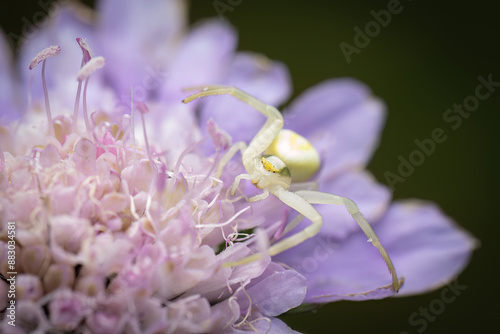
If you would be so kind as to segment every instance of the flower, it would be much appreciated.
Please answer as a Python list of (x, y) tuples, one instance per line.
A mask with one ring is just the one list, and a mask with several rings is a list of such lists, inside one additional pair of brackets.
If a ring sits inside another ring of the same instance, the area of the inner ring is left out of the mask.
[[(11, 58), (4, 37), (0, 34), (0, 104), (2, 108), (0, 134), (0, 273), (10, 279), (9, 251), (15, 248), (16, 328), (12, 327), (7, 316), (1, 324), (3, 332), (87, 331), (94, 333), (203, 333), (288, 332), (292, 330), (276, 317), (304, 303), (323, 303), (344, 298), (383, 298), (395, 293), (390, 289), (382, 289), (390, 279), (384, 265), (366, 244), (350, 217), (328, 206), (322, 216), (338, 218), (335, 226), (326, 221), (320, 235), (272, 259), (265, 254), (270, 235), (290, 218), (291, 210), (273, 197), (252, 205), (243, 199), (230, 197), (229, 189), (236, 175), (245, 171), (240, 160), (230, 160), (219, 179), (213, 178), (222, 155), (233, 142), (251, 139), (263, 122), (261, 115), (227, 96), (184, 105), (185, 88), (213, 83), (235, 85), (269, 104), (279, 105), (288, 99), (291, 88), (287, 66), (254, 53), (236, 51), (236, 34), (231, 26), (212, 19), (187, 30), (184, 1), (151, 0), (147, 7), (137, 0), (100, 0), (96, 18), (80, 6), (61, 7), (48, 23), (20, 48), (20, 81), (9, 71)], [(406, 282), (400, 294), (419, 293), (442, 283), (462, 270), (473, 246), (473, 239), (454, 226), (432, 206), (412, 203), (390, 204), (390, 192), (374, 182), (363, 168), (376, 144), (382, 121), (381, 103), (368, 98), (368, 89), (355, 81), (330, 81), (305, 93), (290, 109), (287, 126), (309, 138), (322, 154), (322, 168), (314, 179), (322, 191), (343, 191), (357, 201), (379, 233)], [(223, 265), (261, 251), (262, 259), (232, 268)], [(304, 265), (310, 257), (320, 262), (314, 271)], [(442, 254), (442, 260), (421, 256), (425, 254)], [(245, 184), (244, 195), (255, 191), (255, 187)], [(414, 243), (400, 241), (411, 233)], [(334, 139), (325, 134), (336, 129)], [(428, 266), (445, 266), (442, 271)], [(22, 98), (25, 92), (31, 97), (26, 101)], [(316, 111), (306, 116), (304, 109)], [(16, 238), (8, 237), (13, 228)]]

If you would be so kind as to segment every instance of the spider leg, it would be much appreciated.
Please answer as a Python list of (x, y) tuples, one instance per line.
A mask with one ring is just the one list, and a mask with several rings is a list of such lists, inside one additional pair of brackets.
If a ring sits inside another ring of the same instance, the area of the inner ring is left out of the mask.
[(262, 102), (248, 94), (234, 87), (218, 86), (205, 86), (202, 91), (191, 95), (182, 101), (183, 103), (187, 103), (199, 98), (214, 95), (218, 95), (229, 94), (237, 98), (243, 102), (251, 106), (268, 118), (266, 122), (253, 139), (243, 153), (243, 163), (248, 173), (252, 174), (254, 170), (254, 159), (261, 155), (270, 145), (274, 140), (282, 128), (284, 122), (281, 113), (275, 108)]
[(295, 217), (287, 224), (285, 228), (280, 234), (275, 236), (276, 239), (280, 239), (283, 236), (287, 234), (292, 230), (304, 219), (304, 215), (299, 213), (296, 217)]
[[(287, 234), (292, 230), (304, 219), (304, 215), (299, 213), (297, 216), (292, 219), (280, 233), (277, 233), (273, 236), (274, 240), (280, 239)], [(292, 184), (288, 190), (292, 192), (296, 192), (299, 190), (312, 190), (310, 189), (316, 190), (318, 189), (318, 185), (316, 181), (310, 181), (297, 183)]]
[(219, 162), (217, 169), (216, 175), (215, 176), (216, 178), (220, 178), (224, 169), (224, 168), (227, 164), (234, 156), (237, 152), (239, 150), (240, 150), (242, 155), (244, 153), (247, 147), (247, 145), (243, 142), (237, 142), (226, 152)]
[[(382, 256), (392, 276), (393, 284), (395, 291), (399, 291), (399, 282), (393, 263), (376, 234), (368, 222), (359, 210), (356, 204), (348, 198), (332, 194), (315, 191), (304, 190), (300, 190), (294, 193), (310, 203), (317, 204), (328, 204), (341, 205), (345, 206), (348, 211), (368, 238), (371, 243), (376, 247)], [(287, 233), (289, 230), (285, 230)]]
[(313, 223), (303, 230), (291, 236), (281, 240), (269, 248), (269, 254), (272, 256), (280, 253), (295, 246), (316, 235), (319, 231), (322, 225), (322, 218), (318, 211), (313, 206), (300, 196), (283, 188), (279, 188), (278, 190), (271, 192), (287, 205), (299, 212), (299, 216), (305, 216)]
[[(286, 204), (299, 212), (312, 221), (313, 223), (302, 231), (284, 239), (271, 246), (268, 250), (267, 254), (273, 256), (285, 251), (301, 243), (317, 234), (321, 227), (322, 223), (322, 217), (314, 207), (303, 198), (281, 187), (273, 190), (271, 192)], [(262, 257), (262, 253), (257, 253), (237, 261), (224, 263), (224, 266), (229, 267), (238, 266), (258, 260)]]
[(234, 181), (231, 187), (231, 196), (234, 196), (235, 192), (238, 187), (241, 180), (242, 179), (252, 180), (251, 179), (251, 175), (247, 174), (241, 174), (236, 176)]
[(266, 189), (264, 189), (262, 193), (257, 195), (255, 195), (249, 198), (248, 201), (249, 202), (254, 202), (266, 199), (269, 195), (269, 191)]

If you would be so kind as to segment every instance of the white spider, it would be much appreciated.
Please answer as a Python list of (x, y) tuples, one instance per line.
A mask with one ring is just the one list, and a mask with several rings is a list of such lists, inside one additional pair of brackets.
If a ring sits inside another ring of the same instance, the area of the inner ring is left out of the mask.
[[(241, 180), (248, 179), (258, 188), (263, 190), (263, 193), (249, 198), (250, 202), (266, 199), (270, 193), (277, 197), (283, 202), (300, 213), (298, 217), (289, 223), (283, 234), (288, 232), (299, 223), (304, 215), (313, 223), (300, 232), (276, 242), (268, 250), (268, 254), (272, 256), (291, 248), (316, 235), (322, 226), (322, 217), (311, 204), (326, 204), (343, 205), (355, 220), (374, 246), (378, 249), (385, 261), (392, 276), (394, 290), (399, 291), (399, 281), (392, 262), (389, 256), (381, 244), (377, 236), (354, 202), (348, 198), (323, 192), (307, 190), (289, 191), (292, 181), (292, 176), (297, 180), (303, 181), (313, 176), (319, 167), (319, 155), (306, 139), (289, 130), (282, 130), (284, 122), (281, 113), (274, 107), (266, 104), (234, 87), (218, 86), (205, 86), (201, 91), (187, 97), (182, 103), (187, 103), (201, 97), (212, 95), (230, 94), (256, 109), (267, 117), (267, 121), (252, 140), (248, 146), (243, 142), (235, 143), (222, 158), (217, 171), (217, 178), (221, 175), (223, 168), (240, 149), (243, 164), (248, 174), (242, 174), (237, 176), (231, 188), (231, 195), (233, 196)], [(260, 258), (263, 255), (259, 253), (225, 265), (235, 266), (251, 262)], [(281, 143), (294, 143), (299, 153), (288, 150), (280, 150)], [(271, 152), (272, 154), (262, 154)]]

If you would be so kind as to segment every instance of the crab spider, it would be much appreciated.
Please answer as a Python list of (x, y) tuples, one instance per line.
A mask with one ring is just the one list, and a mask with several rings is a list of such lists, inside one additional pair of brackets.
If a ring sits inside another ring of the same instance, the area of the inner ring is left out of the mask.
[[(281, 113), (275, 108), (234, 87), (220, 86), (206, 86), (200, 92), (190, 95), (182, 103), (187, 103), (199, 98), (214, 95), (230, 94), (245, 103), (253, 107), (267, 117), (266, 122), (251, 141), (249, 145), (243, 142), (235, 143), (221, 159), (216, 176), (220, 177), (224, 167), (238, 151), (241, 151), (243, 164), (247, 172), (236, 177), (231, 189), (232, 197), (242, 179), (250, 180), (257, 188), (263, 190), (262, 194), (249, 198), (249, 202), (263, 200), (271, 193), (299, 213), (299, 217), (290, 223), (296, 226), (303, 216), (307, 217), (312, 223), (302, 231), (278, 241), (268, 249), (268, 253), (271, 257), (295, 246), (316, 235), (322, 226), (322, 217), (319, 213), (311, 204), (331, 204), (344, 206), (382, 256), (392, 276), (392, 283), (395, 291), (399, 290), (399, 281), (392, 262), (377, 236), (354, 202), (345, 197), (317, 191), (301, 190), (294, 192), (289, 190), (292, 183), (292, 176), (303, 181), (313, 176), (319, 167), (319, 156), (316, 151), (305, 138), (289, 130), (282, 130), (284, 122)], [(291, 158), (287, 156), (294, 152), (280, 152), (280, 140), (284, 141), (293, 142), (300, 152)], [(263, 254), (257, 253), (237, 261), (225, 264), (229, 266), (236, 266), (258, 260)], [(287, 226), (285, 233), (291, 230), (295, 226)]]

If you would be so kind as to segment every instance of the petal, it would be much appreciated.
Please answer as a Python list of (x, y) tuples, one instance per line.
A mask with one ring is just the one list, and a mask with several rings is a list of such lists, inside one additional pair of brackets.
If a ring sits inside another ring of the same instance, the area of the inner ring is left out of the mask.
[[(6, 284), (2, 284), (4, 283), (0, 284), (0, 292), (2, 295), (3, 296), (8, 296), (8, 292), (10, 288), (10, 283)], [(0, 300), (0, 307), (2, 310), (7, 309), (8, 305), (9, 307), (10, 302), (7, 298), (3, 298), (1, 299)], [(238, 318), (239, 316), (239, 311), (238, 313)]]
[[(196, 124), (195, 116), (191, 111), (189, 107), (179, 102), (180, 103), (171, 103), (167, 105), (157, 104), (150, 105), (150, 111), (145, 116), (148, 141), (152, 142), (163, 143), (164, 146), (169, 148), (163, 153), (168, 164), (166, 168), (173, 169), (182, 153), (187, 149), (193, 149), (201, 138), (200, 130)], [(144, 145), (144, 136), (141, 121), (135, 121), (135, 131), (138, 144)]]
[[(338, 177), (325, 181), (320, 180), (319, 185), (319, 191), (343, 196), (349, 198), (355, 202), (366, 219), (373, 225), (383, 216), (390, 204), (391, 198), (391, 192), (387, 187), (377, 182), (371, 174), (365, 171), (353, 171), (340, 174)], [(323, 218), (323, 225), (319, 233), (330, 235), (337, 240), (342, 240), (352, 233), (361, 230), (356, 222), (343, 205), (315, 205), (316, 208)], [(293, 232), (302, 230), (312, 223), (308, 220), (304, 220)]]
[(61, 289), (54, 292), (52, 299), (49, 306), (51, 323), (57, 328), (68, 330), (75, 330), (84, 317), (86, 311), (86, 305), (88, 301), (86, 296), (80, 293), (72, 291), (68, 289)]
[(219, 333), (226, 334), (238, 334), (255, 333), (278, 334), (300, 334), (300, 333), (291, 329), (286, 323), (281, 320), (277, 318), (271, 317), (266, 317), (262, 315), (257, 312), (253, 312), (251, 316), (245, 320), (247, 321), (237, 326), (228, 327)]
[(207, 300), (199, 296), (192, 296), (188, 298), (182, 298), (172, 302), (167, 307), (167, 323), (169, 323), (171, 332), (184, 333), (208, 333), (208, 329), (212, 326), (210, 305)]
[(329, 176), (342, 170), (366, 164), (378, 143), (378, 139), (385, 119), (385, 106), (382, 101), (372, 97), (368, 87), (355, 80), (346, 78), (326, 81), (310, 89), (301, 95), (291, 106), (285, 115), (285, 127), (290, 129), (308, 138), (318, 151), (322, 157), (323, 168), (320, 174)]
[(81, 262), (83, 256), (80, 252), (85, 245), (89, 243), (93, 234), (93, 230), (90, 223), (87, 219), (65, 215), (59, 215), (52, 218), (50, 222), (51, 226), (50, 232), (51, 248), (53, 258), (56, 263), (64, 263), (70, 265), (74, 265)]
[(240, 306), (241, 313), (245, 314), (249, 306), (249, 297), (251, 300), (251, 305), (252, 309), (257, 309), (265, 316), (277, 316), (301, 304), (306, 294), (306, 279), (295, 270), (287, 270), (275, 263), (271, 263), (263, 274), (250, 283), (250, 285), (245, 289), (248, 298), (242, 290), (238, 291), (235, 295)]
[[(271, 60), (262, 55), (246, 52), (240, 52), (234, 58), (229, 68), (227, 77), (221, 83), (225, 85), (236, 87), (266, 103), (276, 106), (284, 102), (289, 96), (291, 92), (291, 85), (290, 76), (287, 67), (283, 63)], [(201, 111), (200, 125), (204, 128), (207, 121), (211, 118), (223, 129), (232, 136), (233, 142), (244, 141), (248, 143), (253, 138), (267, 118), (256, 110), (233, 97), (215, 98), (205, 98)]]
[(300, 334), (300, 333), (291, 329), (286, 323), (281, 320), (277, 318), (269, 317), (271, 318), (265, 318), (261, 316), (255, 315), (254, 319), (249, 321), (252, 321), (252, 326), (256, 331), (260, 333), (275, 334)]
[(299, 334), (301, 333), (291, 329), (286, 323), (281, 320), (277, 318), (269, 318), (271, 322), (270, 327), (267, 322), (266, 319), (261, 319), (260, 321), (256, 321), (253, 325), (258, 331), (265, 332), (269, 334)]
[(176, 47), (175, 43), (186, 24), (185, 2), (178, 0), (151, 0), (145, 1), (125, 0), (108, 0), (99, 2), (99, 43), (102, 48), (102, 55), (109, 60), (105, 71), (119, 95), (126, 94), (125, 102), (129, 101), (130, 86), (133, 86), (136, 97), (143, 100), (157, 89), (165, 78), (165, 70)]
[(164, 308), (159, 300), (150, 298), (141, 298), (134, 301), (137, 310), (128, 321), (128, 325), (126, 331), (128, 333), (157, 333), (166, 332), (168, 328), (166, 308)]
[(16, 301), (15, 308), (15, 327), (8, 323), (12, 320), (8, 317), (6, 315), (0, 325), (0, 332), (5, 333), (45, 333), (49, 331), (52, 327), (46, 317), (42, 306), (30, 301), (23, 301)]
[[(190, 87), (210, 84), (216, 84), (220, 82), (222, 75), (227, 69), (227, 64), (230, 60), (236, 47), (237, 39), (236, 33), (232, 27), (217, 20), (210, 20), (198, 25), (190, 33), (185, 39), (171, 65), (170, 71), (164, 85), (161, 89), (162, 96), (165, 101), (180, 103), (189, 93), (184, 92), (183, 90)], [(190, 103), (192, 109), (197, 103)]]
[(213, 332), (224, 332), (224, 330), (229, 330), (230, 326), (234, 324), (240, 317), (240, 312), (239, 305), (235, 298), (229, 298), (213, 306), (211, 309), (212, 312), (218, 320), (215, 324), (215, 329), (214, 327)]
[[(386, 214), (374, 228), (382, 244), (390, 255), (400, 279), (404, 278), (405, 282), (398, 295), (407, 295), (425, 292), (436, 288), (452, 280), (465, 266), (475, 245), (474, 239), (467, 233), (458, 228), (434, 205), (416, 201), (407, 201), (394, 203)], [(322, 303), (345, 299), (352, 300), (384, 298), (394, 293), (390, 287), (391, 280), (390, 275), (382, 258), (375, 247), (366, 242), (366, 237), (361, 231), (351, 235), (341, 243), (336, 243), (334, 239), (326, 235), (319, 235), (275, 258), (296, 269), (308, 279), (308, 291), (305, 302), (310, 303)]]
[[(251, 280), (261, 276), (272, 260), (267, 256), (259, 261), (254, 261), (247, 264), (234, 267), (230, 269), (226, 268), (217, 271), (214, 276), (201, 282), (196, 286), (186, 291), (186, 296), (198, 295), (202, 295), (211, 302), (219, 301), (223, 298), (227, 298), (231, 296), (233, 291), (242, 286), (244, 287), (249, 284)], [(229, 262), (238, 260), (250, 255), (250, 249), (242, 243), (237, 243), (232, 246), (227, 248), (216, 256), (219, 263)]]
[[(396, 293), (390, 288), (391, 278), (384, 261), (375, 247), (368, 243), (365, 235), (361, 233), (354, 233), (348, 238), (339, 243), (330, 236), (321, 234), (273, 258), (276, 261), (282, 262), (292, 267), (307, 278), (307, 293), (304, 303), (324, 303), (342, 300), (361, 300), (385, 298)], [(381, 243), (385, 246), (384, 239)]]
[(68, 265), (62, 264), (51, 264), (47, 271), (43, 276), (43, 283), (44, 291), (46, 294), (58, 289), (66, 287), (72, 287), (75, 281), (75, 277), (74, 268)]
[(376, 232), (384, 244), (393, 261), (399, 276), (405, 278), (405, 285), (400, 291), (399, 296), (418, 294), (430, 291), (438, 288), (454, 279), (465, 267), (469, 261), (472, 252), (478, 245), (478, 241), (468, 232), (460, 228), (433, 203), (415, 200), (399, 201), (392, 205), (388, 212), (377, 226)]
[(16, 299), (21, 300), (26, 300), (37, 301), (43, 296), (44, 292), (42, 284), (40, 277), (34, 275), (26, 274), (21, 274), (16, 277)]
[(114, 294), (116, 295), (106, 296), (106, 298), (101, 298), (97, 299), (97, 302), (90, 312), (86, 312), (85, 324), (91, 333), (121, 333), (126, 322), (130, 316), (126, 307), (132, 303), (132, 296), (122, 296)]

